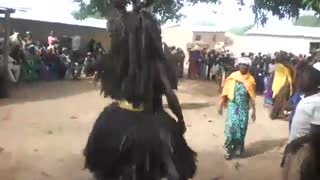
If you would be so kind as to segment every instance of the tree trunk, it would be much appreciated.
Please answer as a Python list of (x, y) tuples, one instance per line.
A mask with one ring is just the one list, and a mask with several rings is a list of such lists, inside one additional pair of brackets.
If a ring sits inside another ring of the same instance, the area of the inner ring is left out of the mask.
[(10, 34), (9, 28), (10, 22), (9, 24), (10, 16), (10, 11), (8, 8), (5, 13), (5, 19), (4, 23), (5, 33), (3, 47), (3, 67), (0, 68), (2, 68), (0, 80), (0, 98), (6, 98), (9, 96), (8, 71), (8, 66), (9, 48), (9, 32)]

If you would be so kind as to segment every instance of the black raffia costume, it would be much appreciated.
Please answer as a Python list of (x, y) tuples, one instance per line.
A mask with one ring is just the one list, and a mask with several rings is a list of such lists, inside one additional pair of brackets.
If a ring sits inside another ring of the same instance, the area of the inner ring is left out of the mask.
[[(155, 180), (166, 177), (170, 180), (185, 180), (194, 176), (196, 169), (196, 154), (187, 144), (183, 136), (183, 117), (178, 100), (172, 89), (177, 80), (172, 78), (168, 79), (168, 74), (174, 73), (166, 70), (168, 65), (163, 54), (160, 31), (156, 21), (148, 12), (138, 9), (132, 12), (125, 12), (122, 8), (122, 16), (109, 21), (109, 28), (111, 35), (111, 52), (104, 63), (102, 77), (102, 90), (105, 95), (118, 101), (106, 107), (96, 121), (93, 128), (84, 151), (85, 165), (94, 175), (97, 180), (116, 180), (120, 179)], [(169, 106), (178, 119), (178, 123), (163, 109), (162, 98), (163, 93), (167, 98)]]
[(293, 140), (287, 145), (285, 149), (284, 156), (281, 163), (282, 170), (283, 180), (320, 180), (320, 137), (319, 139), (320, 133), (320, 126), (318, 125), (311, 124), (310, 132), (306, 135)]

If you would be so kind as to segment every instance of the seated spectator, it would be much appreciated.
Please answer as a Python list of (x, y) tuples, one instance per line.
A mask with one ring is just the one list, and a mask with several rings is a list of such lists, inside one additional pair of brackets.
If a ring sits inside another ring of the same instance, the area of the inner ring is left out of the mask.
[(25, 56), (24, 60), (22, 61), (21, 68), (21, 78), (25, 81), (31, 81), (38, 80), (39, 78), (39, 71), (36, 63), (34, 59), (34, 55), (29, 52), (31, 51), (25, 51), (24, 57)]
[(9, 55), (8, 64), (8, 70), (9, 75), (8, 75), (11, 82), (16, 83), (18, 82), (20, 78), (21, 68), (21, 63), (24, 58), (23, 52), (20, 49), (20, 45), (16, 45), (11, 51)]
[(87, 76), (93, 76), (95, 71), (94, 67), (95, 63), (95, 59), (92, 53), (90, 52), (88, 52), (86, 59), (85, 57), (84, 68), (84, 74)]
[(68, 68), (68, 66), (61, 61), (59, 57), (60, 57), (58, 52), (57, 51), (55, 55), (53, 52), (53, 49), (49, 49), (48, 52), (48, 53), (45, 58), (45, 63), (48, 67), (49, 66), (51, 72), (55, 80), (56, 79), (63, 79), (65, 76), (66, 72)]
[(33, 41), (31, 32), (26, 32), (27, 35), (25, 39), (27, 49), (31, 44), (32, 46), (34, 44)]
[(20, 78), (21, 67), (19, 61), (17, 61), (11, 57), (9, 55), (8, 60), (8, 72), (9, 80), (14, 83), (18, 83)]

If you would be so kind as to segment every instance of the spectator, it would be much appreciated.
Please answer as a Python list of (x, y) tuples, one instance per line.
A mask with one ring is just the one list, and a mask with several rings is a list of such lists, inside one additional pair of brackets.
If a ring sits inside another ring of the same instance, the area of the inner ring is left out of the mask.
[(11, 57), (9, 55), (8, 60), (8, 72), (10, 81), (14, 83), (18, 83), (20, 78), (21, 68), (19, 61), (17, 61)]
[(54, 31), (51, 31), (49, 36), (48, 37), (48, 49), (52, 49), (52, 51), (53, 55), (56, 51), (55, 48), (56, 50), (59, 41), (57, 37), (56, 36)]

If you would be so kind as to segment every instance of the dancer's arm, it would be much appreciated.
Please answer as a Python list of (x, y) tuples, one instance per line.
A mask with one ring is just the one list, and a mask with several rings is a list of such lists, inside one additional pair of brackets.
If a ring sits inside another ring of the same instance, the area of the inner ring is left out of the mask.
[(185, 132), (185, 127), (184, 118), (182, 112), (182, 111), (178, 98), (175, 93), (171, 87), (170, 83), (166, 74), (165, 68), (163, 64), (160, 62), (158, 62), (157, 65), (158, 71), (159, 69), (160, 79), (164, 87), (164, 92), (167, 99), (168, 105), (170, 109), (175, 115), (178, 119), (178, 123), (182, 124), (183, 132)]

